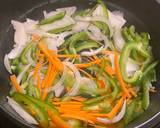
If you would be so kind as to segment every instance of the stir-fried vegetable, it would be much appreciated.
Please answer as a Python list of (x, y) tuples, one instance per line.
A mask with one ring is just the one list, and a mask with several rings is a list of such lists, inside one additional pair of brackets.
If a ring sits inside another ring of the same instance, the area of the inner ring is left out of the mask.
[(155, 68), (158, 62), (154, 60), (149, 43), (150, 37), (148, 33), (138, 33), (133, 25), (128, 27), (123, 27), (126, 21), (121, 12), (113, 12), (109, 11), (101, 0), (97, 0), (97, 5), (90, 9), (80, 11), (76, 11), (76, 7), (61, 8), (48, 13), (44, 10), (44, 19), (40, 21), (28, 20), (24, 23), (16, 21), (12, 21), (15, 31), (14, 40), (16, 44), (10, 53), (5, 55), (4, 62), (5, 66), (9, 73), (11, 73), (10, 77), (12, 88), (10, 92), (10, 97), (8, 97), (8, 103), (27, 123), (38, 125), (45, 128), (51, 127), (62, 128), (88, 128), (92, 127), (99, 128), (103, 128), (109, 125), (116, 125), (122, 120), (126, 125), (143, 113), (150, 106), (150, 90), (155, 91), (152, 82), (156, 81)]

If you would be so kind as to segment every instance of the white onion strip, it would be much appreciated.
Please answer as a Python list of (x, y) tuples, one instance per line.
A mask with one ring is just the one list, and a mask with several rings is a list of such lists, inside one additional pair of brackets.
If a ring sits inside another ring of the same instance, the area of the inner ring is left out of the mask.
[(22, 78), (27, 71), (31, 65), (32, 64), (29, 64), (24, 67), (22, 72), (17, 76), (17, 81), (19, 85), (20, 83), (22, 79)]
[(11, 68), (9, 60), (7, 53), (4, 58), (4, 65), (9, 73), (12, 74)]
[(64, 64), (73, 71), (73, 72), (75, 76), (76, 81), (75, 82), (73, 86), (70, 91), (65, 95), (68, 96), (72, 96), (76, 95), (79, 90), (80, 86), (80, 83), (79, 85), (81, 78), (81, 76), (79, 72), (75, 66), (71, 63), (69, 62), (65, 62)]
[(123, 104), (122, 108), (118, 115), (113, 118), (114, 119), (102, 118), (98, 117), (97, 120), (102, 123), (106, 124), (110, 124), (115, 123), (119, 121), (124, 117), (126, 109), (126, 99)]
[(84, 56), (93, 56), (99, 53), (103, 50), (104, 47), (102, 45), (101, 47), (95, 50), (91, 51), (87, 51), (81, 52), (81, 55)]
[(8, 102), (8, 103), (13, 109), (14, 110), (18, 113), (17, 114), (21, 116), (27, 123), (32, 124), (38, 125), (38, 122), (29, 114), (15, 101), (12, 99), (8, 97), (7, 96)]

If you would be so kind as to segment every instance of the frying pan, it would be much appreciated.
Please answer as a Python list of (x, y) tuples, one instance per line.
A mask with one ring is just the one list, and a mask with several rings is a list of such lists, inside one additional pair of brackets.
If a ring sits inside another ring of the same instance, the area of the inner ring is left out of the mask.
[[(28, 124), (20, 117), (7, 105), (5, 97), (8, 95), (10, 87), (9, 83), (8, 74), (3, 64), (3, 60), (5, 53), (7, 53), (12, 49), (13, 45), (13, 28), (10, 23), (11, 19), (13, 19), (21, 21), (25, 21), (25, 18), (42, 19), (42, 11), (45, 10), (50, 11), (60, 7), (76, 6), (80, 9), (84, 9), (93, 6), (96, 2), (93, 0), (4, 0), (0, 2), (0, 109), (2, 109), (4, 115), (13, 121), (18, 125), (22, 127), (36, 127)], [(157, 61), (160, 57), (160, 5), (156, 1), (152, 0), (107, 0), (105, 2), (110, 10), (121, 10), (124, 14), (124, 15), (128, 22), (128, 25), (132, 24), (136, 25), (137, 31), (145, 31), (150, 33), (151, 37), (151, 43), (153, 54)], [(157, 89), (157, 93), (151, 94), (150, 100), (151, 102), (149, 107), (147, 111), (134, 121), (126, 127), (131, 128), (135, 127), (140, 128), (149, 128), (153, 127), (160, 122), (160, 86), (158, 86), (160, 83), (160, 64), (156, 67), (157, 73), (157, 82), (153, 83)]]

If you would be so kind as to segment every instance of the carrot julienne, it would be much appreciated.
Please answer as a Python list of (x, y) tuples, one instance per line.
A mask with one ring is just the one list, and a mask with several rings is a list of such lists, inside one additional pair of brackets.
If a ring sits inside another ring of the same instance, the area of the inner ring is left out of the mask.
[(130, 97), (131, 99), (131, 96), (128, 89), (126, 88), (126, 84), (123, 79), (119, 68), (119, 59), (118, 54), (116, 51), (115, 53), (114, 56), (115, 54), (114, 59), (115, 67), (116, 75), (122, 89), (129, 99)]
[(12, 84), (17, 91), (18, 92), (22, 93), (22, 90), (20, 86), (17, 81), (17, 79), (15, 75), (11, 75), (10, 78)]

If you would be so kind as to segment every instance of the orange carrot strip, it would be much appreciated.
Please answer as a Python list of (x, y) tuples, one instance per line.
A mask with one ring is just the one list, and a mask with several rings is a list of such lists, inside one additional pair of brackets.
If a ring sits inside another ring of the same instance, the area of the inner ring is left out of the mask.
[(79, 105), (83, 104), (81, 102), (73, 101), (66, 101), (62, 102), (55, 102), (60, 105), (67, 104)]
[(105, 84), (103, 80), (97, 80), (99, 87), (99, 88), (103, 89), (101, 88), (105, 88)]
[(108, 112), (108, 117), (111, 118), (112, 118), (117, 115), (117, 114), (123, 105), (125, 99), (124, 95), (118, 102), (115, 106), (109, 114)]
[[(109, 65), (108, 64), (105, 68), (105, 72), (109, 74), (111, 76), (115, 74), (115, 72), (111, 66)], [(94, 56), (94, 59), (97, 60), (99, 58), (96, 56)], [(101, 66), (101, 64), (97, 63), (100, 68)]]
[[(45, 89), (49, 88), (52, 84), (53, 80), (55, 79), (56, 75), (55, 67), (52, 67), (52, 68), (49, 74), (50, 74), (50, 75), (47, 80), (45, 84)], [(45, 90), (42, 96), (42, 100), (45, 100), (46, 96), (47, 96), (48, 92)], [(52, 72), (52, 73), (51, 74), (51, 72)]]
[(96, 59), (98, 60), (94, 60), (93, 62), (88, 63), (76, 64), (75, 65), (76, 67), (81, 68), (87, 68), (95, 64), (97, 64), (101, 62), (101, 60), (100, 59)]
[(71, 99), (79, 102), (82, 102), (87, 99), (80, 96), (75, 96), (77, 97), (71, 97)]
[(21, 88), (17, 81), (17, 79), (15, 75), (11, 75), (10, 77), (12, 85), (14, 86), (17, 91), (18, 92), (22, 93), (22, 89)]
[(127, 88), (126, 89), (126, 85), (124, 81), (123, 80), (119, 66), (119, 61), (118, 54), (119, 53), (115, 52), (114, 60), (115, 66), (116, 75), (122, 89), (128, 97), (129, 98), (131, 98), (131, 96)]
[(55, 66), (58, 70), (62, 70), (63, 65), (59, 59), (54, 56), (53, 57), (53, 53), (52, 55), (51, 53), (47, 47), (43, 42), (39, 42), (38, 45), (39, 43), (39, 47), (49, 60), (51, 63), (55, 65)]
[(56, 56), (60, 58), (79, 58), (81, 56), (79, 55), (69, 55), (71, 54), (67, 55), (69, 54), (63, 55), (57, 54)]
[(58, 128), (70, 128), (70, 126), (62, 119), (58, 116), (54, 114), (50, 111), (48, 111), (48, 114), (52, 121), (56, 126)]
[(51, 68), (52, 68), (52, 64), (50, 63), (49, 62), (47, 72), (45, 78), (43, 79), (41, 87), (44, 88), (45, 86), (46, 81), (47, 81), (50, 74)]
[(92, 120), (88, 119), (84, 114), (82, 117), (82, 115), (70, 113), (71, 114), (62, 114), (61, 117), (66, 118), (70, 118), (77, 119), (82, 121), (92, 123), (90, 124), (95, 124)]

